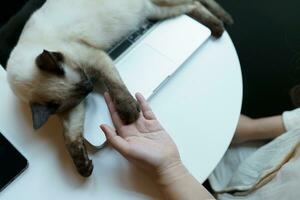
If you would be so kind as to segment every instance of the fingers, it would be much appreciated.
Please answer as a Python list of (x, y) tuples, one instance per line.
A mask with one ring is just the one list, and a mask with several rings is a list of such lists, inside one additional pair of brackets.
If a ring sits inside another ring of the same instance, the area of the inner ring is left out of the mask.
[(226, 24), (228, 25), (232, 25), (234, 21), (230, 14), (223, 9), (215, 0), (199, 0), (211, 13), (217, 17)]
[(144, 117), (149, 120), (153, 120), (157, 118), (156, 117), (153, 112), (151, 108), (141, 93), (137, 93), (136, 96), (137, 100), (139, 103), (141, 107), (142, 112)]
[(118, 136), (115, 130), (107, 125), (101, 125), (100, 127), (104, 133), (106, 138), (113, 148), (117, 150), (120, 153), (125, 156), (128, 155), (129, 147), (129, 146), (126, 140), (125, 141), (122, 137)]
[[(107, 103), (114, 125), (116, 128), (117, 129), (121, 128), (124, 125), (116, 110), (114, 105), (109, 94), (106, 92), (104, 95), (106, 103)], [(137, 93), (136, 96), (137, 100), (141, 107), (142, 112), (144, 117), (149, 120), (153, 120), (157, 118), (156, 117), (152, 110), (143, 96), (139, 93)]]
[(222, 36), (223, 33), (225, 29), (224, 26), (223, 22), (220, 20), (214, 15), (204, 6), (201, 4), (199, 4), (196, 9), (189, 13), (189, 15), (198, 21), (202, 23), (208, 27), (212, 32), (212, 35), (218, 38), (218, 37)]
[(106, 103), (110, 112), (111, 117), (114, 125), (116, 128), (117, 129), (123, 126), (124, 125), (116, 110), (113, 102), (109, 94), (110, 93), (105, 92), (104, 95)]

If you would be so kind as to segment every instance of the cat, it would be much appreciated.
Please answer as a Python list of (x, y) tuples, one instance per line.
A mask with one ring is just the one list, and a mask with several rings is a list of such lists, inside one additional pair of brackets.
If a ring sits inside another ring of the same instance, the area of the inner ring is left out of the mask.
[(160, 20), (190, 12), (198, 6), (198, 2), (191, 0), (49, 0), (31, 16), (24, 28), (17, 44), (11, 53), (7, 65), (7, 77), (11, 88), (18, 97), (29, 105), (32, 112), (33, 126), (36, 130), (44, 125), (51, 114), (56, 114), (61, 118), (66, 146), (79, 173), (85, 177), (90, 176), (93, 170), (93, 165), (87, 154), (82, 135), (83, 131), (85, 108), (83, 100), (93, 89), (96, 84), (104, 85), (109, 93), (122, 120), (126, 123), (133, 123), (139, 116), (139, 105), (129, 92), (115, 68), (112, 59), (104, 52), (123, 37), (138, 27), (147, 19)]

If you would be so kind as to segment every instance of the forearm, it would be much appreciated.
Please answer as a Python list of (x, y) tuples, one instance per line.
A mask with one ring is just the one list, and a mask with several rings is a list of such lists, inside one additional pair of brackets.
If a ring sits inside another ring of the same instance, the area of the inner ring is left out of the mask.
[(271, 139), (273, 139), (279, 136), (285, 132), (286, 132), (283, 122), (282, 116), (281, 115), (270, 117), (256, 119), (252, 119), (248, 117), (241, 115), (235, 135), (233, 141), (233, 143), (240, 143), (244, 142)]
[(283, 122), (281, 114), (280, 116), (276, 116), (258, 119), (255, 119), (254, 122), (256, 129), (256, 134), (253, 134), (253, 139), (272, 139), (277, 137), (284, 133), (286, 130), (283, 123)]
[(181, 199), (190, 200), (203, 200), (214, 199), (214, 197), (196, 180), (182, 164), (181, 164), (174, 166), (165, 171), (162, 171), (159, 176), (158, 181), (159, 187), (165, 198), (165, 199), (172, 200), (183, 200)]

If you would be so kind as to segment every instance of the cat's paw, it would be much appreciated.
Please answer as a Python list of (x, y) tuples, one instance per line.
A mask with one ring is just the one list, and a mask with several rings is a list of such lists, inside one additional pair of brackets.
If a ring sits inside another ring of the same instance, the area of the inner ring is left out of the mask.
[(92, 174), (93, 170), (93, 164), (91, 160), (80, 160), (79, 162), (81, 163), (76, 164), (77, 170), (80, 175), (84, 177), (88, 177)]
[[(198, 4), (197, 8), (193, 10), (188, 14), (197, 21), (207, 26), (211, 31), (213, 36), (217, 37), (217, 38), (221, 37), (224, 31), (225, 31), (224, 22), (216, 16), (219, 16), (217, 15), (216, 15), (207, 8), (201, 4)], [(227, 14), (228, 16), (225, 20), (231, 16), (224, 11), (224, 15)], [(228, 23), (230, 23), (230, 19), (228, 19)], [(220, 9), (224, 10), (221, 8), (217, 7)], [(231, 17), (232, 22), (233, 24), (233, 21)]]
[(119, 98), (114, 102), (116, 110), (118, 113), (121, 119), (125, 124), (129, 124), (134, 122), (139, 118), (140, 112), (140, 108), (138, 103), (131, 95), (127, 95), (120, 98)]
[(93, 164), (91, 160), (88, 157), (87, 153), (86, 148), (82, 139), (77, 139), (77, 140), (72, 142), (67, 145), (69, 152), (72, 158), (77, 170), (80, 175), (84, 177), (88, 177), (92, 174), (93, 168)]
[(212, 35), (217, 38), (221, 37), (225, 30), (224, 24), (220, 21), (213, 18), (211, 18), (211, 19), (207, 21), (207, 24), (210, 28), (212, 32)]

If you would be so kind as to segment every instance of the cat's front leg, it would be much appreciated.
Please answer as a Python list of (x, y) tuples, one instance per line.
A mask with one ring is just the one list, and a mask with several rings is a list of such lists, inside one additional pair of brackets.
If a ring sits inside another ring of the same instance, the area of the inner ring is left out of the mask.
[(85, 111), (85, 107), (84, 102), (82, 102), (74, 108), (59, 115), (62, 120), (63, 124), (64, 132), (64, 137), (66, 146), (69, 153), (72, 158), (74, 164), (75, 164), (76, 168), (80, 175), (84, 177), (86, 177), (90, 176), (93, 170), (93, 166), (92, 162), (89, 158), (87, 152), (84, 142), (83, 135), (84, 125)]
[(120, 117), (124, 123), (129, 124), (137, 120), (140, 114), (140, 109), (139, 105), (132, 95), (130, 93), (126, 87), (125, 85), (113, 81), (108, 78), (105, 82), (105, 84), (111, 97), (116, 109), (116, 110), (120, 116)]
[(111, 59), (104, 51), (94, 50), (91, 54), (93, 59), (89, 59), (89, 66), (93, 66), (85, 70), (89, 72), (87, 73), (93, 75), (93, 76), (97, 75), (98, 79), (100, 79), (99, 83), (103, 83), (111, 97), (116, 109), (124, 123), (129, 124), (137, 120), (139, 116), (140, 112), (139, 105), (135, 99), (130, 93), (121, 78)]

